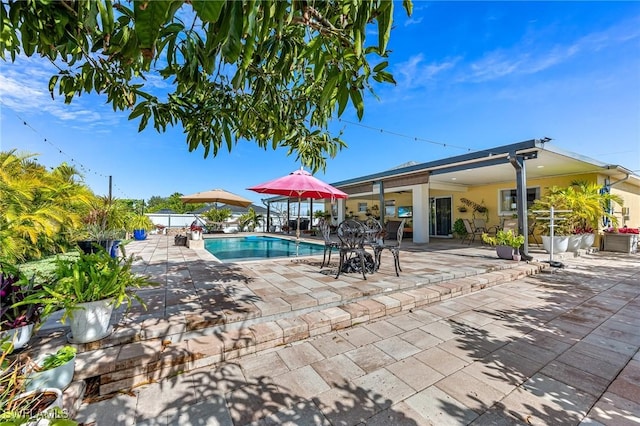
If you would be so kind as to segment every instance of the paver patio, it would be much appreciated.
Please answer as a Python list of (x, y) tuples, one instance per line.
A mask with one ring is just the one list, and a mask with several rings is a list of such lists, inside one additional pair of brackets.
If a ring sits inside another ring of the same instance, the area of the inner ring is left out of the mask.
[[(236, 335), (226, 328), (221, 339), (201, 333), (205, 328), (182, 329), (178, 320), (174, 324), (188, 353), (209, 351), (220, 355), (218, 361), (199, 367), (194, 359), (188, 371), (175, 368), (169, 375), (98, 402), (81, 405), (77, 419), (88, 424), (108, 425), (115, 424), (157, 425), (162, 424), (381, 424), (638, 424), (640, 420), (640, 264), (638, 256), (602, 252), (564, 260), (566, 269), (546, 269), (536, 275), (510, 269), (500, 269), (502, 263), (489, 248), (451, 244), (411, 246), (402, 255), (403, 274), (397, 278), (391, 261), (365, 283), (358, 274), (343, 274), (339, 281), (320, 273), (312, 258), (301, 262), (285, 261), (209, 266), (207, 255), (152, 239), (129, 250), (143, 255), (146, 270), (165, 280), (165, 295), (190, 281), (189, 294), (198, 296), (174, 303), (166, 297), (153, 314), (141, 312), (128, 318), (132, 325), (155, 319), (163, 323), (188, 307), (210, 325), (221, 325), (200, 311), (204, 300), (230, 304), (244, 302)], [(288, 290), (314, 298), (324, 309), (312, 304), (281, 311)], [(280, 345), (260, 347), (259, 331), (243, 341), (240, 333), (248, 327), (283, 337)], [(271, 306), (270, 296), (280, 300), (276, 308), (255, 314), (253, 299)], [(335, 292), (341, 299), (326, 298), (315, 299), (316, 292)], [(169, 345), (157, 350), (150, 359), (161, 360), (163, 350), (177, 351)], [(327, 319), (318, 314), (332, 309), (341, 311), (342, 318), (327, 313)], [(233, 293), (216, 292), (222, 282), (224, 289), (233, 284)], [(350, 286), (358, 291), (340, 294), (334, 290)], [(429, 294), (436, 290), (441, 300), (430, 301)], [(384, 307), (382, 317), (372, 300)], [(234, 318), (234, 313), (225, 311), (224, 319)], [(219, 344), (233, 352), (215, 350)]]

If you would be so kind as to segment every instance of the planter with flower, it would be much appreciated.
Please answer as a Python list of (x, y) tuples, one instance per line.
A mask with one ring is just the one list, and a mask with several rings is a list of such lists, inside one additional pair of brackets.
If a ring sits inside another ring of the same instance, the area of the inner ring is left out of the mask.
[(10, 341), (6, 338), (0, 340), (0, 364), (2, 368), (0, 372), (0, 425), (25, 425), (32, 426), (37, 425), (64, 426), (77, 425), (77, 422), (72, 421), (62, 407), (63, 394), (61, 389), (50, 387), (40, 387), (33, 390), (27, 390), (27, 376), (31, 373), (32, 366), (29, 357), (24, 354), (13, 356), (12, 352), (13, 348)]
[[(549, 210), (552, 205), (555, 210), (565, 210), (569, 212), (562, 214), (562, 227), (554, 229), (554, 235), (564, 235), (567, 240), (574, 239), (571, 249), (576, 250), (578, 235), (580, 240), (579, 248), (585, 249), (591, 247), (595, 241), (595, 232), (602, 218), (616, 226), (618, 221), (617, 217), (610, 212), (615, 211), (615, 205), (623, 206), (623, 199), (617, 195), (609, 192), (603, 186), (596, 183), (584, 181), (573, 181), (569, 186), (565, 187), (554, 186), (549, 188), (546, 194), (534, 203), (531, 210)], [(548, 227), (548, 223), (540, 222), (542, 228)], [(554, 246), (554, 253), (561, 252)], [(588, 231), (592, 231), (593, 236), (588, 236)], [(546, 239), (543, 235), (543, 247)], [(567, 249), (570, 241), (566, 241)], [(548, 252), (549, 247), (545, 246)]]
[(34, 276), (30, 280), (14, 266), (0, 262), (0, 295), (2, 302), (0, 305), (0, 337), (6, 337), (12, 341), (14, 349), (20, 349), (27, 345), (31, 337), (34, 327), (39, 323), (40, 315), (41, 305), (36, 303), (25, 306), (15, 306), (40, 289), (42, 287), (34, 283)]
[(580, 249), (589, 249), (594, 245), (595, 241), (596, 234), (593, 228), (588, 226), (584, 227), (577, 226), (579, 227), (574, 228), (574, 234), (580, 236)]
[(42, 315), (46, 316), (59, 309), (65, 309), (61, 319), (64, 323), (69, 317), (71, 330), (67, 337), (71, 343), (88, 343), (107, 337), (111, 332), (110, 319), (114, 307), (119, 307), (125, 302), (129, 308), (134, 299), (144, 306), (143, 302), (134, 290), (151, 284), (148, 278), (131, 272), (135, 256), (127, 257), (123, 248), (122, 255), (114, 258), (104, 251), (92, 254), (81, 253), (77, 260), (57, 259), (53, 282), (43, 284), (42, 288), (24, 301), (23, 304), (39, 303), (43, 306)]
[(190, 227), (190, 239), (193, 240), (201, 240), (202, 238), (203, 227), (199, 225), (193, 223)]
[(482, 233), (482, 240), (486, 243), (496, 247), (496, 253), (500, 259), (515, 260), (520, 260), (520, 255), (518, 250), (524, 243), (525, 239), (524, 235), (517, 234), (510, 230), (498, 230), (495, 236), (491, 236), (486, 233)]
[(635, 253), (638, 251), (638, 247), (640, 232), (640, 228), (631, 228), (624, 226), (625, 227), (618, 228), (612, 227), (604, 229), (602, 245), (602, 249), (605, 251), (621, 252), (626, 253)]

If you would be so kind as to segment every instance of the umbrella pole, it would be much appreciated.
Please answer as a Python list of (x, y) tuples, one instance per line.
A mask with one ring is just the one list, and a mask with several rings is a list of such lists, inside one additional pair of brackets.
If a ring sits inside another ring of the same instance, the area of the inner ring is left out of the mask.
[(296, 236), (296, 257), (300, 256), (299, 255), (299, 248), (300, 228), (300, 214), (301, 202), (301, 198), (299, 195), (298, 200), (298, 208)]

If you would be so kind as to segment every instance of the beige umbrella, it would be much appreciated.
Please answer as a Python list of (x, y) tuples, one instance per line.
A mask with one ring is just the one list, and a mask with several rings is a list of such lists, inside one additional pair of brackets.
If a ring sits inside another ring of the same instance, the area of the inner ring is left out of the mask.
[(252, 201), (222, 189), (212, 189), (212, 190), (195, 193), (190, 195), (182, 196), (181, 199), (184, 203), (214, 203), (218, 203), (243, 207), (247, 207), (251, 205)]

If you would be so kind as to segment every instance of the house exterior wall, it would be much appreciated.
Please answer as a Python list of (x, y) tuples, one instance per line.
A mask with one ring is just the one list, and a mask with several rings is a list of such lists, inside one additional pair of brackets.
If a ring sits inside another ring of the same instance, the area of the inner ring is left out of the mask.
[(616, 205), (614, 212), (614, 216), (618, 218), (618, 223), (620, 227), (625, 225), (632, 228), (636, 228), (640, 227), (640, 188), (625, 182), (620, 183), (611, 187), (611, 194), (620, 196), (624, 202), (624, 207), (628, 208), (628, 216), (623, 216), (621, 207)]

